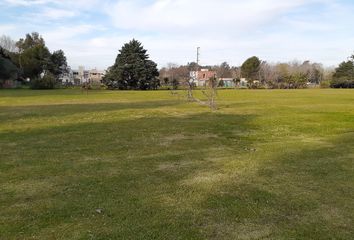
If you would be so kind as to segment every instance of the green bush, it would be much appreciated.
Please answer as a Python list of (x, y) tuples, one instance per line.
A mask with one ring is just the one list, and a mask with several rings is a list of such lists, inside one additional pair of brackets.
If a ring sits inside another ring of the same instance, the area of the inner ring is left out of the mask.
[(345, 77), (341, 77), (343, 78), (334, 79), (331, 81), (330, 86), (332, 88), (354, 88), (354, 80), (350, 80)]
[(91, 82), (89, 85), (89, 89), (92, 90), (96, 90), (105, 89), (106, 86), (105, 85), (100, 83), (101, 82)]
[(41, 78), (41, 77), (35, 78), (31, 80), (30, 85), (31, 89), (54, 89), (56, 85), (56, 80), (54, 76), (50, 73), (48, 73)]
[(330, 88), (330, 81), (322, 81), (320, 84), (320, 88)]

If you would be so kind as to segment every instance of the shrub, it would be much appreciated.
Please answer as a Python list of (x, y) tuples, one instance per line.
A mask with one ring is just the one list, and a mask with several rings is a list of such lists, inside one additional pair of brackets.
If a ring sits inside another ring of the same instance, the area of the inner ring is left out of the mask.
[(346, 78), (339, 78), (337, 79), (333, 79), (330, 84), (330, 87), (333, 88), (354, 88), (354, 80), (350, 80)]
[(93, 81), (95, 82), (91, 82), (89, 85), (89, 89), (92, 90), (97, 90), (104, 89), (105, 87), (105, 85), (104, 85), (99, 82)]
[(320, 88), (330, 88), (331, 83), (329, 82), (331, 81), (322, 81), (320, 84)]
[(56, 85), (56, 80), (54, 76), (50, 73), (47, 74), (42, 77), (42, 78), (40, 77), (32, 79), (30, 85), (31, 89), (54, 89)]
[(218, 84), (218, 87), (225, 87), (225, 84), (223, 80), (220, 80)]

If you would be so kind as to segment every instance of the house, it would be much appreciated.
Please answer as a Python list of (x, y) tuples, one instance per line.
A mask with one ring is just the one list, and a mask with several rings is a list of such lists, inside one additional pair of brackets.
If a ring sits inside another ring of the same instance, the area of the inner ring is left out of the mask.
[(72, 73), (75, 84), (92, 83), (101, 83), (104, 76), (106, 72), (105, 70), (99, 70), (95, 68), (96, 69), (86, 70), (83, 66), (79, 66), (78, 70), (73, 70)]
[(77, 83), (77, 85), (82, 84), (88, 82), (89, 82), (89, 71), (86, 71), (84, 67), (83, 66), (79, 66), (78, 70), (73, 70), (73, 77), (76, 85)]
[(211, 77), (212, 78), (216, 76), (216, 72), (208, 69), (202, 69), (199, 71), (194, 71), (190, 72), (190, 77), (192, 82), (193, 81), (196, 86), (201, 87), (207, 86), (206, 85), (207, 81), (209, 81)]
[(103, 70), (97, 70), (96, 68), (89, 71), (89, 78), (90, 82), (95, 83), (101, 83), (103, 78), (105, 74), (105, 71)]

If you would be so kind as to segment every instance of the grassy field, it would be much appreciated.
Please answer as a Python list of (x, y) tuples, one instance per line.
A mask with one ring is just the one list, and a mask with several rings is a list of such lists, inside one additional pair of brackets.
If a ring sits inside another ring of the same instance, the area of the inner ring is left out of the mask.
[(212, 112), (206, 107), (184, 101), (166, 91), (146, 92), (93, 91), (86, 95), (77, 90), (34, 91), (26, 90), (0, 90), (0, 239), (236, 239), (354, 239), (354, 90), (313, 90), (238, 91), (232, 90), (219, 91), (219, 111)]

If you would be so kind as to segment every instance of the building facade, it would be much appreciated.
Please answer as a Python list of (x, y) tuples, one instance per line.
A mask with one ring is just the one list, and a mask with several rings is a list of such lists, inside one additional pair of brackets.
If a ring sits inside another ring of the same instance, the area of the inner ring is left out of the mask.
[(73, 70), (72, 73), (75, 84), (78, 85), (86, 83), (102, 83), (102, 80), (106, 72), (105, 70), (91, 69), (93, 70), (84, 70), (86, 69), (82, 66), (78, 66), (80, 67), (76, 70)]
[(211, 71), (208, 69), (202, 69), (199, 71), (194, 71), (190, 72), (190, 76), (191, 80), (196, 86), (200, 87), (204, 87), (210, 79), (211, 78), (216, 77), (216, 73), (215, 71)]
[(101, 70), (93, 69), (89, 71), (89, 76), (90, 82), (95, 83), (102, 83), (102, 80), (105, 75), (105, 71), (103, 70)]

